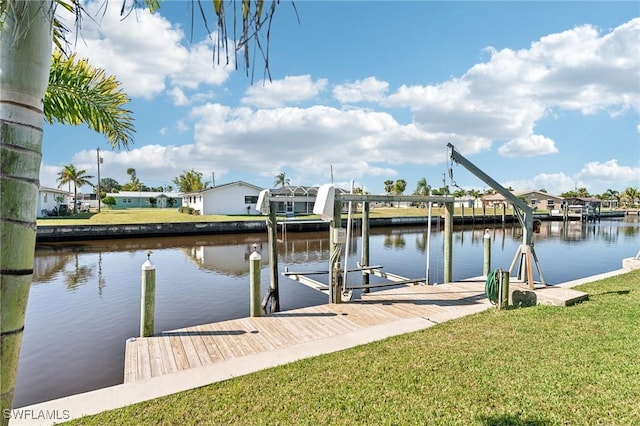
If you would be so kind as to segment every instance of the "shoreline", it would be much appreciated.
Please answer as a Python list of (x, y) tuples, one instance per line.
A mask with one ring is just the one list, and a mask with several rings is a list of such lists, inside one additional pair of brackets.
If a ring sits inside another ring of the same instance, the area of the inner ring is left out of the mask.
[[(37, 226), (36, 243), (53, 242), (134, 238), (162, 237), (217, 234), (252, 233), (267, 232), (265, 220), (249, 221), (192, 222), (170, 223), (122, 224)], [(405, 226), (426, 225), (428, 221), (427, 217), (421, 216), (371, 218), (369, 222), (371, 227)], [(329, 223), (316, 220), (293, 219), (278, 222), (278, 226), (286, 226), (286, 231), (301, 232), (325, 231), (329, 229)], [(465, 225), (469, 224), (490, 225), (515, 222), (516, 218), (512, 215), (505, 216), (504, 221), (501, 216), (489, 215), (485, 216), (454, 216), (453, 225)], [(537, 215), (536, 219), (548, 221), (562, 220), (562, 218), (545, 215)], [(624, 217), (624, 213), (619, 214), (601, 214), (602, 218)], [(434, 226), (443, 219), (438, 216), (434, 216), (431, 221)], [(347, 219), (342, 218), (342, 225), (346, 226)], [(361, 219), (354, 219), (355, 223), (359, 223)]]

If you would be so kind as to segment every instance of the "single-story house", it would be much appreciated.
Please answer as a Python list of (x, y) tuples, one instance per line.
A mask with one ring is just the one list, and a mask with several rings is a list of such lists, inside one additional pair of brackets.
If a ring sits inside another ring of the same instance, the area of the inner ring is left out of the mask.
[(68, 209), (69, 201), (74, 196), (70, 192), (58, 189), (40, 186), (36, 208), (36, 217), (45, 217), (51, 215), (55, 215), (60, 208), (61, 205)]
[[(540, 191), (532, 190), (527, 191), (511, 191), (512, 194), (526, 202), (526, 204), (535, 209), (546, 210), (557, 210), (561, 208), (564, 201), (562, 197)], [(491, 207), (497, 204), (501, 205), (505, 203), (505, 197), (497, 193), (495, 194), (487, 195), (482, 197), (482, 201), (487, 207)]]
[(475, 208), (482, 208), (483, 204), (481, 198), (474, 199), (473, 197), (467, 197), (463, 197), (455, 198), (453, 204), (454, 208)]
[(182, 206), (182, 193), (172, 192), (135, 191), (123, 191), (116, 193), (107, 193), (107, 197), (112, 197), (116, 200), (116, 204), (111, 207), (113, 208), (178, 208)]
[(262, 188), (242, 181), (233, 182), (216, 186), (199, 191), (181, 194), (182, 206), (189, 207), (204, 215), (220, 214), (225, 215), (234, 215), (259, 214), (256, 209), (256, 206), (259, 194)]

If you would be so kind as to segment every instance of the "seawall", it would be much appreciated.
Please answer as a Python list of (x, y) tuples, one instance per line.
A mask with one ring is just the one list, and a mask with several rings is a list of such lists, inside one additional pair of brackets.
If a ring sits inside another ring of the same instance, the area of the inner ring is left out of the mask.
[[(254, 221), (198, 222), (134, 224), (38, 226), (36, 238), (38, 242), (72, 241), (86, 240), (160, 237), (217, 234), (267, 232), (266, 222), (262, 220)], [(279, 228), (285, 225), (288, 232), (308, 232), (328, 230), (330, 225), (324, 221), (295, 219), (277, 223)], [(387, 218), (370, 218), (370, 227), (411, 226), (427, 225), (428, 217), (391, 217)], [(501, 223), (501, 217), (486, 216), (485, 218), (478, 215), (475, 219), (471, 217), (454, 217), (454, 224), (488, 224)], [(432, 217), (432, 225), (443, 223), (443, 219), (436, 217)], [(511, 222), (516, 220), (511, 216), (507, 216), (504, 221)], [(343, 219), (343, 226), (346, 226), (346, 219)], [(359, 218), (353, 221), (359, 222)]]
[[(37, 242), (45, 242), (137, 238), (218, 234), (266, 232), (267, 228), (265, 220), (253, 221), (195, 222), (169, 223), (130, 224), (90, 225), (38, 226), (36, 238)], [(419, 226), (426, 225), (428, 220), (426, 216), (398, 217), (370, 218), (370, 227)], [(329, 223), (317, 220), (292, 219), (278, 223), (280, 230), (284, 223), (288, 232), (308, 232), (329, 230)], [(453, 216), (454, 225), (471, 224), (482, 226), (502, 223), (502, 217), (492, 215), (480, 216)], [(535, 215), (536, 219), (545, 220), (559, 220), (547, 215)], [(445, 223), (443, 218), (435, 216), (432, 220), (432, 225)], [(515, 216), (507, 215), (504, 222), (510, 223), (516, 221)], [(624, 217), (623, 213), (619, 216), (615, 215), (602, 215), (602, 217)], [(346, 226), (346, 218), (341, 225)], [(361, 219), (353, 219), (357, 223)]]

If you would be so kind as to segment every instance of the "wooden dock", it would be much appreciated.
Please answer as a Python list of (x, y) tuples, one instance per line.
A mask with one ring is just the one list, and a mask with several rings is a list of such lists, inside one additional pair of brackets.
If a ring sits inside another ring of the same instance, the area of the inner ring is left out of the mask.
[(414, 318), (426, 319), (434, 324), (484, 310), (491, 306), (484, 294), (484, 281), (476, 280), (437, 285), (417, 285), (405, 286), (364, 294), (361, 299), (341, 304), (328, 304), (287, 311), (264, 317), (251, 317), (208, 324), (167, 331), (151, 337), (128, 339), (126, 345), (124, 382), (129, 383), (213, 364), (218, 362), (266, 352), (342, 335), (387, 323)]

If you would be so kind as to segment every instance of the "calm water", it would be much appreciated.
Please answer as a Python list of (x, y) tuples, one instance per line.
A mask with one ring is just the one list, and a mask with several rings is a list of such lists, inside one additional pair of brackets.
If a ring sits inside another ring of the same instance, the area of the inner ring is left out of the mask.
[[(263, 260), (262, 280), (264, 293), (269, 281), (268, 246), (266, 234), (254, 234), (80, 242), (39, 245), (36, 250), (35, 277), (31, 288), (14, 405), (18, 407), (120, 383), (123, 379), (125, 340), (139, 334), (141, 266), (146, 259), (147, 249), (152, 251), (151, 259), (157, 268), (156, 307), (156, 332), (204, 323), (249, 316), (249, 256), (253, 243), (260, 247)], [(546, 281), (552, 284), (619, 269), (623, 258), (635, 256), (640, 248), (640, 220), (637, 216), (588, 224), (553, 222), (543, 223), (541, 233), (534, 235), (535, 246)], [(382, 264), (386, 271), (413, 278), (425, 276), (426, 227), (403, 228), (373, 229), (370, 241), (371, 264)], [(287, 267), (293, 271), (326, 269), (329, 256), (328, 232), (315, 233), (288, 233), (286, 240), (279, 243), (279, 272)], [(483, 239), (484, 225), (454, 229), (453, 241), (453, 279), (457, 280), (482, 274)], [(492, 268), (508, 268), (521, 241), (520, 228), (498, 226), (492, 229)], [(327, 295), (280, 276), (281, 310), (327, 303)], [(436, 225), (431, 240), (431, 282), (442, 282), (443, 246), (442, 234)], [(353, 240), (349, 265), (354, 267), (359, 257), (360, 239)], [(349, 282), (360, 283), (360, 276), (349, 275)]]

